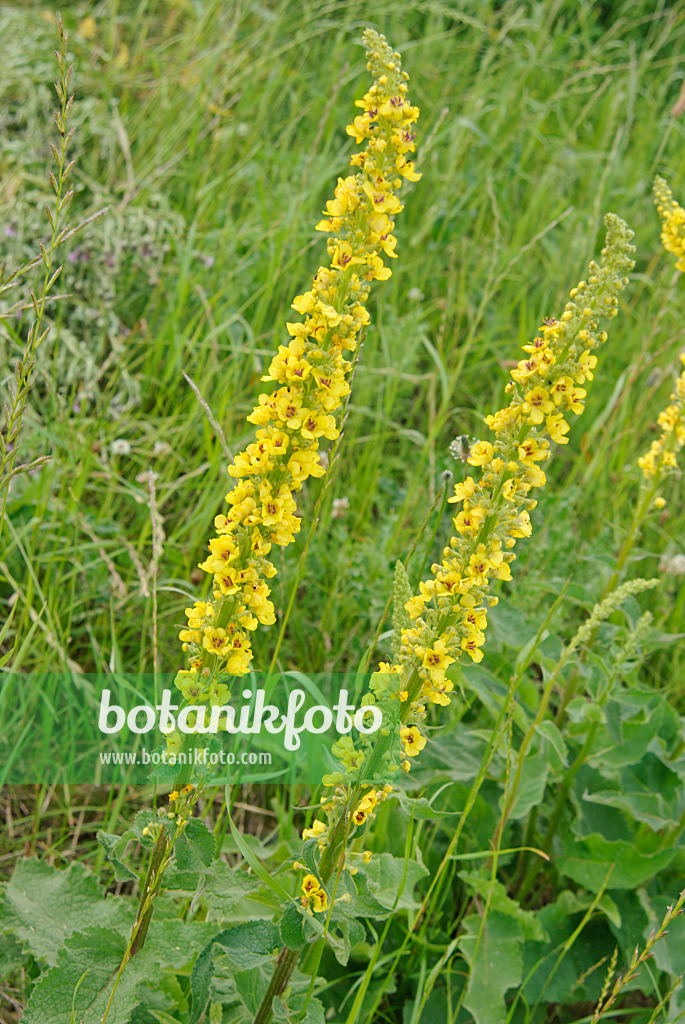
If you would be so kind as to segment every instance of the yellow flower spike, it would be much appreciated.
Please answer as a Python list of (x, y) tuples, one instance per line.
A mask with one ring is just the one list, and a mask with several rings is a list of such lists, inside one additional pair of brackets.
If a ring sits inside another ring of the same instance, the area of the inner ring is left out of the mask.
[[(401, 70), (400, 58), (377, 32), (368, 29), (363, 36), (373, 84), (357, 105), (361, 110), (347, 130), (357, 143), (366, 143), (366, 148), (351, 157), (351, 174), (339, 179), (317, 228), (330, 234), (327, 246), (331, 265), (319, 268), (310, 290), (295, 297), (292, 306), (304, 320), (286, 324), (289, 340), (280, 346), (262, 379), (276, 383), (278, 389), (262, 396), (247, 420), (257, 426), (256, 439), (235, 457), (228, 471), (237, 482), (226, 498), (229, 513), (215, 517), (216, 536), (209, 541), (209, 555), (199, 567), (213, 577), (213, 601), (196, 603), (188, 612), (188, 627), (180, 637), (192, 660), (212, 675), (218, 670), (241, 676), (249, 671), (253, 652), (245, 631), (276, 622), (267, 582), (277, 571), (268, 558), (272, 546), (288, 546), (301, 529), (296, 511), (296, 494), (309, 477), (320, 477), (326, 472), (320, 458), (320, 444), (339, 437), (342, 402), (348, 394), (352, 363), (344, 355), (355, 352), (370, 317), (365, 307), (373, 280), (386, 280), (391, 273), (384, 260), (395, 258), (394, 218), (403, 208), (397, 194), (403, 182), (419, 180), (412, 161), (405, 156), (415, 150), (414, 124), (419, 112), (407, 99), (407, 77)], [(183, 676), (176, 683), (194, 701), (207, 701), (210, 691)]]
[(676, 267), (680, 272), (685, 272), (685, 211), (675, 200), (666, 180), (657, 175), (654, 182), (653, 192), (657, 210), (662, 222), (661, 240), (665, 249), (676, 257)]
[(179, 793), (175, 790), (170, 793), (170, 794), (168, 798), (169, 802), (172, 803), (179, 799)]
[[(677, 468), (677, 456), (685, 444), (685, 368), (676, 380), (674, 391), (670, 395), (669, 405), (659, 414), (657, 422), (661, 428), (661, 433), (658, 439), (652, 441), (650, 449), (636, 461), (647, 484), (671, 473)], [(658, 508), (663, 508), (666, 503), (664, 499), (656, 497), (652, 503)], [(681, 353), (680, 359), (685, 367), (685, 353)]]
[[(510, 579), (516, 541), (532, 534), (530, 514), (536, 503), (530, 492), (547, 481), (540, 465), (550, 457), (552, 443), (567, 444), (570, 418), (583, 412), (586, 383), (592, 380), (597, 361), (593, 351), (607, 340), (606, 332), (598, 329), (600, 318), (615, 315), (617, 294), (626, 286), (633, 261), (632, 233), (621, 219), (610, 213), (605, 218), (607, 234), (600, 265), (592, 260), (587, 280), (580, 283), (575, 294), (582, 302), (569, 301), (559, 319), (545, 319), (533, 341), (523, 347), (527, 357), (513, 370), (506, 391), (510, 404), (484, 419), (494, 437), (473, 443), (467, 462), (481, 470), (456, 485), (452, 502), (462, 506), (453, 519), (455, 533), (432, 568), (432, 576), (420, 584), (419, 594), (403, 602), (412, 623), (401, 629), (399, 651), (395, 663), (402, 672), (392, 691), (379, 695), (379, 704), (402, 694), (399, 731), (404, 755), (400, 767), (407, 772), (425, 744), (420, 725), (429, 704), (448, 705), (454, 684), (445, 676), (451, 665), (467, 656), (476, 663), (482, 659), (487, 627), (487, 611), (498, 602), (490, 592), (493, 580)], [(676, 436), (681, 417), (668, 408), (662, 423)], [(343, 769), (351, 773), (356, 767), (351, 741), (344, 751)], [(364, 770), (372, 777), (381, 770), (381, 763), (372, 752)], [(361, 801), (350, 814), (354, 824), (364, 820), (369, 811)], [(673, 406), (685, 399), (685, 378), (677, 386)], [(390, 773), (395, 767), (390, 759), (383, 770)], [(334, 748), (334, 754), (342, 760), (343, 750)]]

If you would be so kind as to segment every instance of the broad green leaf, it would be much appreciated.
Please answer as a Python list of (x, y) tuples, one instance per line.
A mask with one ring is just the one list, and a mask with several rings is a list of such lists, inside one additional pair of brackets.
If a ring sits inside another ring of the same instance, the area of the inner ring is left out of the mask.
[(527, 815), (531, 808), (540, 804), (544, 796), (550, 766), (547, 753), (543, 748), (525, 756), (521, 773), (519, 784), (514, 803), (509, 816), (511, 820), (519, 820)]
[(293, 992), (287, 999), (285, 994), (274, 1001), (273, 1017), (275, 1021), (290, 1024), (294, 1022), (298, 1024), (325, 1024), (324, 1006), (316, 997), (311, 997), (308, 1002), (306, 1012), (301, 1016), (306, 996), (306, 992)]
[(180, 871), (191, 871), (198, 870), (211, 864), (215, 851), (215, 837), (211, 831), (200, 818), (195, 817), (188, 820), (185, 831), (177, 839), (174, 848), (177, 866)]
[[(425, 797), (410, 797), (407, 793), (402, 790), (398, 790), (396, 796), (397, 801), (402, 810), (416, 820), (435, 820), (455, 816), (461, 812), (453, 811), (445, 811), (439, 810), (433, 806), (432, 800), (430, 801)], [(449, 782), (445, 784), (449, 787)]]
[(366, 934), (365, 928), (359, 921), (352, 917), (348, 917), (341, 913), (334, 915), (330, 923), (328, 937), (331, 947), (338, 962), (343, 966), (347, 965), (352, 947), (365, 940)]
[(358, 869), (367, 876), (369, 892), (380, 904), (388, 909), (415, 909), (420, 905), (414, 900), (413, 891), (418, 881), (428, 875), (427, 869), (415, 860), (411, 859), (405, 862), (405, 858), (397, 858), (389, 853), (375, 854), (368, 864)]
[(464, 1004), (473, 1016), (477, 1024), (505, 1024), (507, 1015), (504, 998), (507, 991), (520, 983), (522, 970), (522, 948), (523, 934), (518, 922), (513, 918), (492, 911), (488, 916), (479, 942), (476, 947), (477, 938), (481, 925), (481, 918), (477, 915), (469, 915), (462, 922), (465, 933), (460, 937), (459, 946), (470, 967), (469, 979)]
[(92, 873), (79, 863), (75, 863), (65, 870), (60, 870), (34, 858), (19, 860), (0, 903), (3, 931), (11, 932), (14, 936), (27, 944), (35, 957), (51, 965), (56, 962), (57, 952), (69, 935), (93, 925), (108, 925), (118, 930), (130, 930), (134, 921), (135, 911), (132, 904), (122, 899), (105, 898), (104, 891)]
[[(73, 1002), (75, 1021), (79, 1024), (98, 1024), (105, 1010), (129, 937), (111, 928), (96, 926), (73, 934), (58, 953), (57, 964), (41, 976), (32, 993), (24, 1019), (24, 1024), (71, 1024)], [(187, 924), (179, 920), (157, 922), (154, 917), (144, 948), (130, 960), (121, 976), (107, 1019), (108, 1024), (125, 1024), (138, 1001), (140, 985), (158, 976), (160, 969), (171, 967), (182, 970), (198, 949), (202, 948), (217, 927), (207, 923)]]
[(214, 971), (214, 952), (216, 947), (224, 952), (230, 961), (234, 972), (256, 971), (270, 963), (272, 958), (277, 952), (281, 942), (278, 930), (274, 924), (264, 921), (251, 921), (224, 930), (214, 937), (202, 951), (195, 962), (191, 975), (191, 1009), (188, 1019), (188, 1024), (197, 1024), (206, 1008), (210, 995), (210, 987)]
[[(307, 942), (305, 935), (305, 920), (303, 915), (294, 903), (288, 905), (284, 911), (280, 923), (280, 935), (282, 944), (292, 949), (299, 949), (304, 947)], [(316, 937), (312, 934), (312, 939)]]

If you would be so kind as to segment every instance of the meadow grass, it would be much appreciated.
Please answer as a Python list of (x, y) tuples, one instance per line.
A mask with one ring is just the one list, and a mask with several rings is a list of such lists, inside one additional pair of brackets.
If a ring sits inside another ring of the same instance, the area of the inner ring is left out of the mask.
[[(110, 0), (62, 5), (76, 69), (74, 221), (108, 207), (75, 244), (76, 259), (65, 264), (53, 331), (38, 356), (38, 373), (25, 423), (21, 461), (49, 453), (51, 463), (12, 485), (2, 546), (0, 596), (10, 623), (2, 644), (3, 671), (152, 672), (180, 667), (177, 627), (200, 586), (205, 537), (228, 489), (223, 446), (184, 373), (191, 377), (222, 428), (231, 453), (242, 449), (253, 431), (245, 422), (295, 295), (302, 291), (320, 261), (314, 225), (336, 174), (344, 174), (351, 144), (344, 132), (351, 96), (364, 92), (363, 52), (354, 47), (370, 15), (363, 3), (247, 3)], [(637, 267), (571, 442), (546, 467), (549, 483), (536, 508), (534, 539), (520, 546), (514, 581), (501, 588), (508, 598), (494, 611), (485, 664), (493, 674), (510, 664), (523, 622), (532, 634), (564, 586), (568, 636), (601, 593), (638, 496), (635, 458), (655, 436), (657, 412), (666, 402), (683, 336), (684, 293), (662, 248), (650, 194), (654, 173), (663, 173), (681, 199), (685, 193), (684, 121), (670, 113), (683, 85), (684, 6), (680, 3), (493, 3), (379, 2), (373, 8), (374, 23), (402, 53), (421, 112), (420, 183), (408, 186), (393, 277), (376, 291), (340, 452), (278, 657), (280, 667), (340, 671), (364, 663), (392, 588), (394, 561), (407, 553), (447, 470), (462, 473), (447, 449), (455, 435), (485, 436), (481, 416), (500, 405), (507, 368), (545, 315), (554, 314), (600, 244), (604, 211), (619, 212), (636, 232)], [(1, 220), (0, 244), (11, 264), (26, 256), (48, 194), (44, 170), (51, 129), (54, 23), (50, 7), (33, 2), (0, 6)], [(113, 790), (101, 797), (53, 790), (48, 779), (38, 793), (6, 796), (28, 849), (92, 862), (94, 843), (73, 844), (74, 822), (126, 820), (138, 794)], [(436, 964), (449, 963), (454, 906), (435, 898), (432, 920), (440, 925), (413, 946), (402, 971), (415, 982), (411, 1024), (435, 998)], [(685, 553), (681, 477), (668, 482), (668, 506), (647, 528), (627, 574), (653, 577), (664, 557)], [(642, 674), (683, 712), (683, 643), (655, 645)], [(683, 630), (684, 578), (664, 571), (648, 603), (663, 634)], [(449, 535), (449, 518), (436, 511), (408, 569), (414, 585)], [(398, 920), (365, 990), (369, 1019), (407, 928)], [(299, 543), (278, 558), (273, 598), (279, 612), (286, 607), (301, 555)], [(445, 852), (440, 823), (420, 822), (407, 842), (430, 862)], [(486, 847), (496, 817), (486, 785), (470, 850)], [(156, 498), (166, 537), (155, 562), (147, 469), (156, 471)], [(0, 332), (0, 361), (9, 373), (22, 323), (10, 319)], [(376, 821), (376, 848), (401, 853), (385, 807)], [(36, 695), (4, 693), (6, 722), (20, 721)], [(255, 664), (269, 666), (276, 634), (255, 637)], [(284, 797), (272, 796), (277, 825), (293, 832)], [(319, 491), (315, 484), (303, 498), (308, 522)], [(12, 836), (3, 851), (8, 869), (19, 851)], [(388, 620), (376, 651), (389, 654)], [(596, 942), (597, 962), (607, 952), (604, 933)], [(5, 759), (15, 734), (0, 738)]]

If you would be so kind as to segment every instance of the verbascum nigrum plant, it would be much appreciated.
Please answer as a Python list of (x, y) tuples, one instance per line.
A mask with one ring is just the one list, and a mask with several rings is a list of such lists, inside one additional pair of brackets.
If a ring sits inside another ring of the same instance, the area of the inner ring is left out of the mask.
[[(357, 143), (366, 142), (365, 148), (351, 157), (351, 174), (339, 180), (317, 229), (328, 233), (329, 266), (319, 267), (310, 290), (296, 297), (291, 306), (304, 318), (287, 324), (289, 343), (280, 346), (263, 379), (276, 385), (275, 390), (262, 394), (248, 420), (257, 427), (255, 441), (233, 459), (228, 471), (236, 483), (226, 497), (228, 511), (215, 518), (216, 535), (209, 541), (209, 555), (199, 566), (212, 577), (212, 596), (186, 610), (188, 625), (179, 635), (190, 664), (177, 675), (176, 685), (190, 702), (224, 703), (228, 692), (223, 677), (245, 675), (253, 658), (250, 635), (258, 626), (276, 621), (268, 582), (277, 572), (268, 556), (273, 545), (286, 547), (300, 530), (296, 496), (307, 479), (325, 474), (319, 445), (339, 437), (344, 399), (349, 394), (352, 359), (370, 317), (366, 307), (372, 282), (386, 280), (392, 273), (385, 260), (395, 258), (394, 218), (403, 208), (398, 195), (404, 181), (419, 180), (409, 155), (415, 150), (414, 124), (419, 112), (407, 99), (407, 74), (401, 70), (400, 57), (377, 32), (369, 29), (363, 35), (369, 70), (375, 81), (358, 106), (361, 110), (347, 130)], [(168, 745), (181, 741), (174, 735)]]
[[(381, 706), (385, 719), (396, 726), (380, 744), (371, 737), (361, 737), (356, 744), (347, 736), (333, 748), (344, 769), (325, 780), (338, 785), (360, 774), (369, 781), (401, 765), (407, 770), (426, 742), (421, 727), (428, 704), (447, 705), (454, 685), (446, 672), (465, 655), (477, 663), (482, 657), (488, 610), (499, 600), (491, 592), (492, 581), (510, 579), (516, 541), (532, 534), (530, 514), (536, 503), (531, 493), (547, 481), (541, 466), (551, 455), (551, 443), (567, 444), (569, 428), (567, 417), (583, 412), (587, 384), (592, 381), (597, 362), (596, 350), (608, 339), (599, 322), (617, 315), (618, 293), (624, 288), (633, 265), (632, 233), (621, 219), (611, 213), (605, 217), (607, 236), (600, 264), (590, 263), (588, 279), (577, 286), (559, 319), (546, 318), (533, 342), (524, 346), (525, 356), (513, 371), (507, 388), (510, 404), (484, 420), (494, 439), (477, 441), (471, 448), (467, 464), (481, 471), (479, 478), (469, 475), (455, 486), (451, 502), (459, 506), (453, 521), (455, 531), (439, 562), (432, 566), (432, 574), (405, 605), (412, 622), (401, 630), (400, 652), (393, 664), (381, 664), (364, 702)], [(366, 817), (360, 809), (352, 809), (359, 825)], [(366, 795), (364, 807), (376, 798)]]

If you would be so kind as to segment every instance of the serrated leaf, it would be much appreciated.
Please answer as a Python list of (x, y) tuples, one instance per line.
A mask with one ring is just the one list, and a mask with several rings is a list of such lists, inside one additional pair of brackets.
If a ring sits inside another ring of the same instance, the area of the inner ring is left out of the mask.
[(177, 838), (174, 848), (177, 867), (181, 871), (194, 871), (210, 865), (214, 856), (216, 844), (214, 835), (200, 818), (190, 818), (187, 823), (185, 831)]
[(130, 930), (135, 916), (134, 906), (123, 899), (104, 898), (104, 891), (92, 873), (78, 862), (65, 870), (60, 870), (34, 858), (18, 861), (0, 904), (2, 912), (2, 930), (11, 932), (19, 939), (27, 944), (35, 957), (51, 965), (55, 964), (58, 951), (68, 936), (92, 925), (111, 926), (116, 929)]
[[(34, 988), (23, 1020), (25, 1024), (72, 1024), (72, 1003), (75, 1024), (99, 1024), (106, 1006), (128, 942), (128, 935), (103, 926), (96, 926), (73, 934), (59, 951), (56, 965), (43, 974)], [(205, 945), (215, 926), (205, 923), (187, 924), (179, 920), (157, 921), (153, 920), (145, 947), (129, 961), (119, 980), (107, 1019), (108, 1024), (126, 1024), (139, 999), (139, 986), (157, 976), (161, 967), (183, 968), (195, 951)]]
[(279, 931), (273, 923), (264, 921), (251, 921), (223, 930), (211, 940), (198, 956), (191, 974), (191, 1008), (187, 1024), (197, 1024), (205, 1010), (210, 997), (210, 987), (214, 971), (214, 951), (217, 946), (227, 955), (235, 971), (255, 971), (269, 963), (277, 951), (280, 944)]

